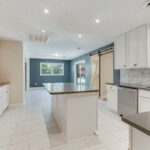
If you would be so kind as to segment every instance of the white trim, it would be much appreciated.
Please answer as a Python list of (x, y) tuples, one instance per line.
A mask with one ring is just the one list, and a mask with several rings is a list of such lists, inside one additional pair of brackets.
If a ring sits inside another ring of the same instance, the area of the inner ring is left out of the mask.
[(76, 85), (76, 65), (82, 63), (86, 64), (85, 63), (85, 59), (78, 61), (74, 63), (74, 82)]
[[(40, 76), (64, 76), (64, 63), (49, 63), (41, 62), (40, 65)], [(52, 74), (42, 74), (42, 65), (44, 64), (49, 64), (53, 67), (51, 68)], [(62, 74), (54, 74), (54, 69), (53, 71), (54, 65), (58, 64), (56, 65), (62, 65), (63, 66), (63, 70)]]

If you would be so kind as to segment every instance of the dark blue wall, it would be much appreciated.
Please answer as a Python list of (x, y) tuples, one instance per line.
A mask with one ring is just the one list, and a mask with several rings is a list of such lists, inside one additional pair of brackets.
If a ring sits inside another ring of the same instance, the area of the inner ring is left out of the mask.
[[(86, 86), (90, 86), (90, 54), (96, 52), (106, 49), (110, 47), (114, 46), (114, 43), (112, 43), (110, 44), (105, 46), (101, 48), (94, 50), (91, 52), (85, 55), (79, 57), (72, 60), (71, 59), (70, 66), (71, 74), (70, 72), (71, 76), (71, 82), (74, 82), (74, 66), (75, 62), (82, 61), (80, 60), (85, 60), (86, 66)], [(120, 72), (119, 70), (115, 70), (114, 68), (114, 83), (119, 82), (120, 82)]]
[[(41, 87), (43, 83), (47, 83), (62, 82), (70, 82), (70, 61), (64, 60), (60, 60), (44, 59), (30, 59), (30, 87)], [(64, 76), (40, 76), (40, 63), (43, 63), (41, 62), (52, 63), (64, 63)], [(34, 84), (37, 83), (37, 86)]]

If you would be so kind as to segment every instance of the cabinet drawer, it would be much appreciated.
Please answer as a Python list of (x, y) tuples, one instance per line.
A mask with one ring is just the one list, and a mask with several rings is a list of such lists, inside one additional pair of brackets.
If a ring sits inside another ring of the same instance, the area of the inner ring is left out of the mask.
[(139, 113), (146, 112), (150, 111), (150, 99), (141, 97), (139, 97), (139, 102), (138, 111)]
[(137, 94), (141, 97), (150, 98), (150, 91), (148, 90), (139, 90), (139, 94)]
[(116, 91), (118, 90), (118, 86), (112, 85), (107, 85), (107, 90), (111, 90)]

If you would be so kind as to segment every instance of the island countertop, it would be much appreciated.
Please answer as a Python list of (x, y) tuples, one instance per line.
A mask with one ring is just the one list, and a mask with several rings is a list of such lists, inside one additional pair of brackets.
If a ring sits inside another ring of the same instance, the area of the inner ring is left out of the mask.
[(123, 116), (122, 119), (123, 121), (135, 128), (141, 131), (150, 136), (150, 112), (143, 112), (145, 113), (134, 114), (136, 115)]
[(99, 92), (99, 90), (97, 89), (92, 88), (84, 86), (85, 85), (78, 85), (71, 83), (45, 83), (43, 84), (44, 86), (50, 94), (54, 95), (61, 94), (69, 94), (78, 93), (93, 92)]

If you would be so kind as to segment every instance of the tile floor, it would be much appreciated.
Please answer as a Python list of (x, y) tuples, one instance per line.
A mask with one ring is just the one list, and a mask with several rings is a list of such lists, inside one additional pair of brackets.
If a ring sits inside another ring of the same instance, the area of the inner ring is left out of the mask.
[(43, 89), (37, 90), (31, 90), (26, 93), (26, 99), (24, 104), (19, 104), (10, 106), (2, 116), (0, 116), (0, 150), (128, 150), (128, 126), (122, 122), (119, 116), (113, 112), (109, 110), (104, 102), (99, 102), (99, 123), (98, 128), (99, 128), (98, 132), (99, 136), (95, 136), (75, 141), (70, 143), (66, 143), (63, 136), (60, 131), (51, 113), (51, 98), (49, 94)]

